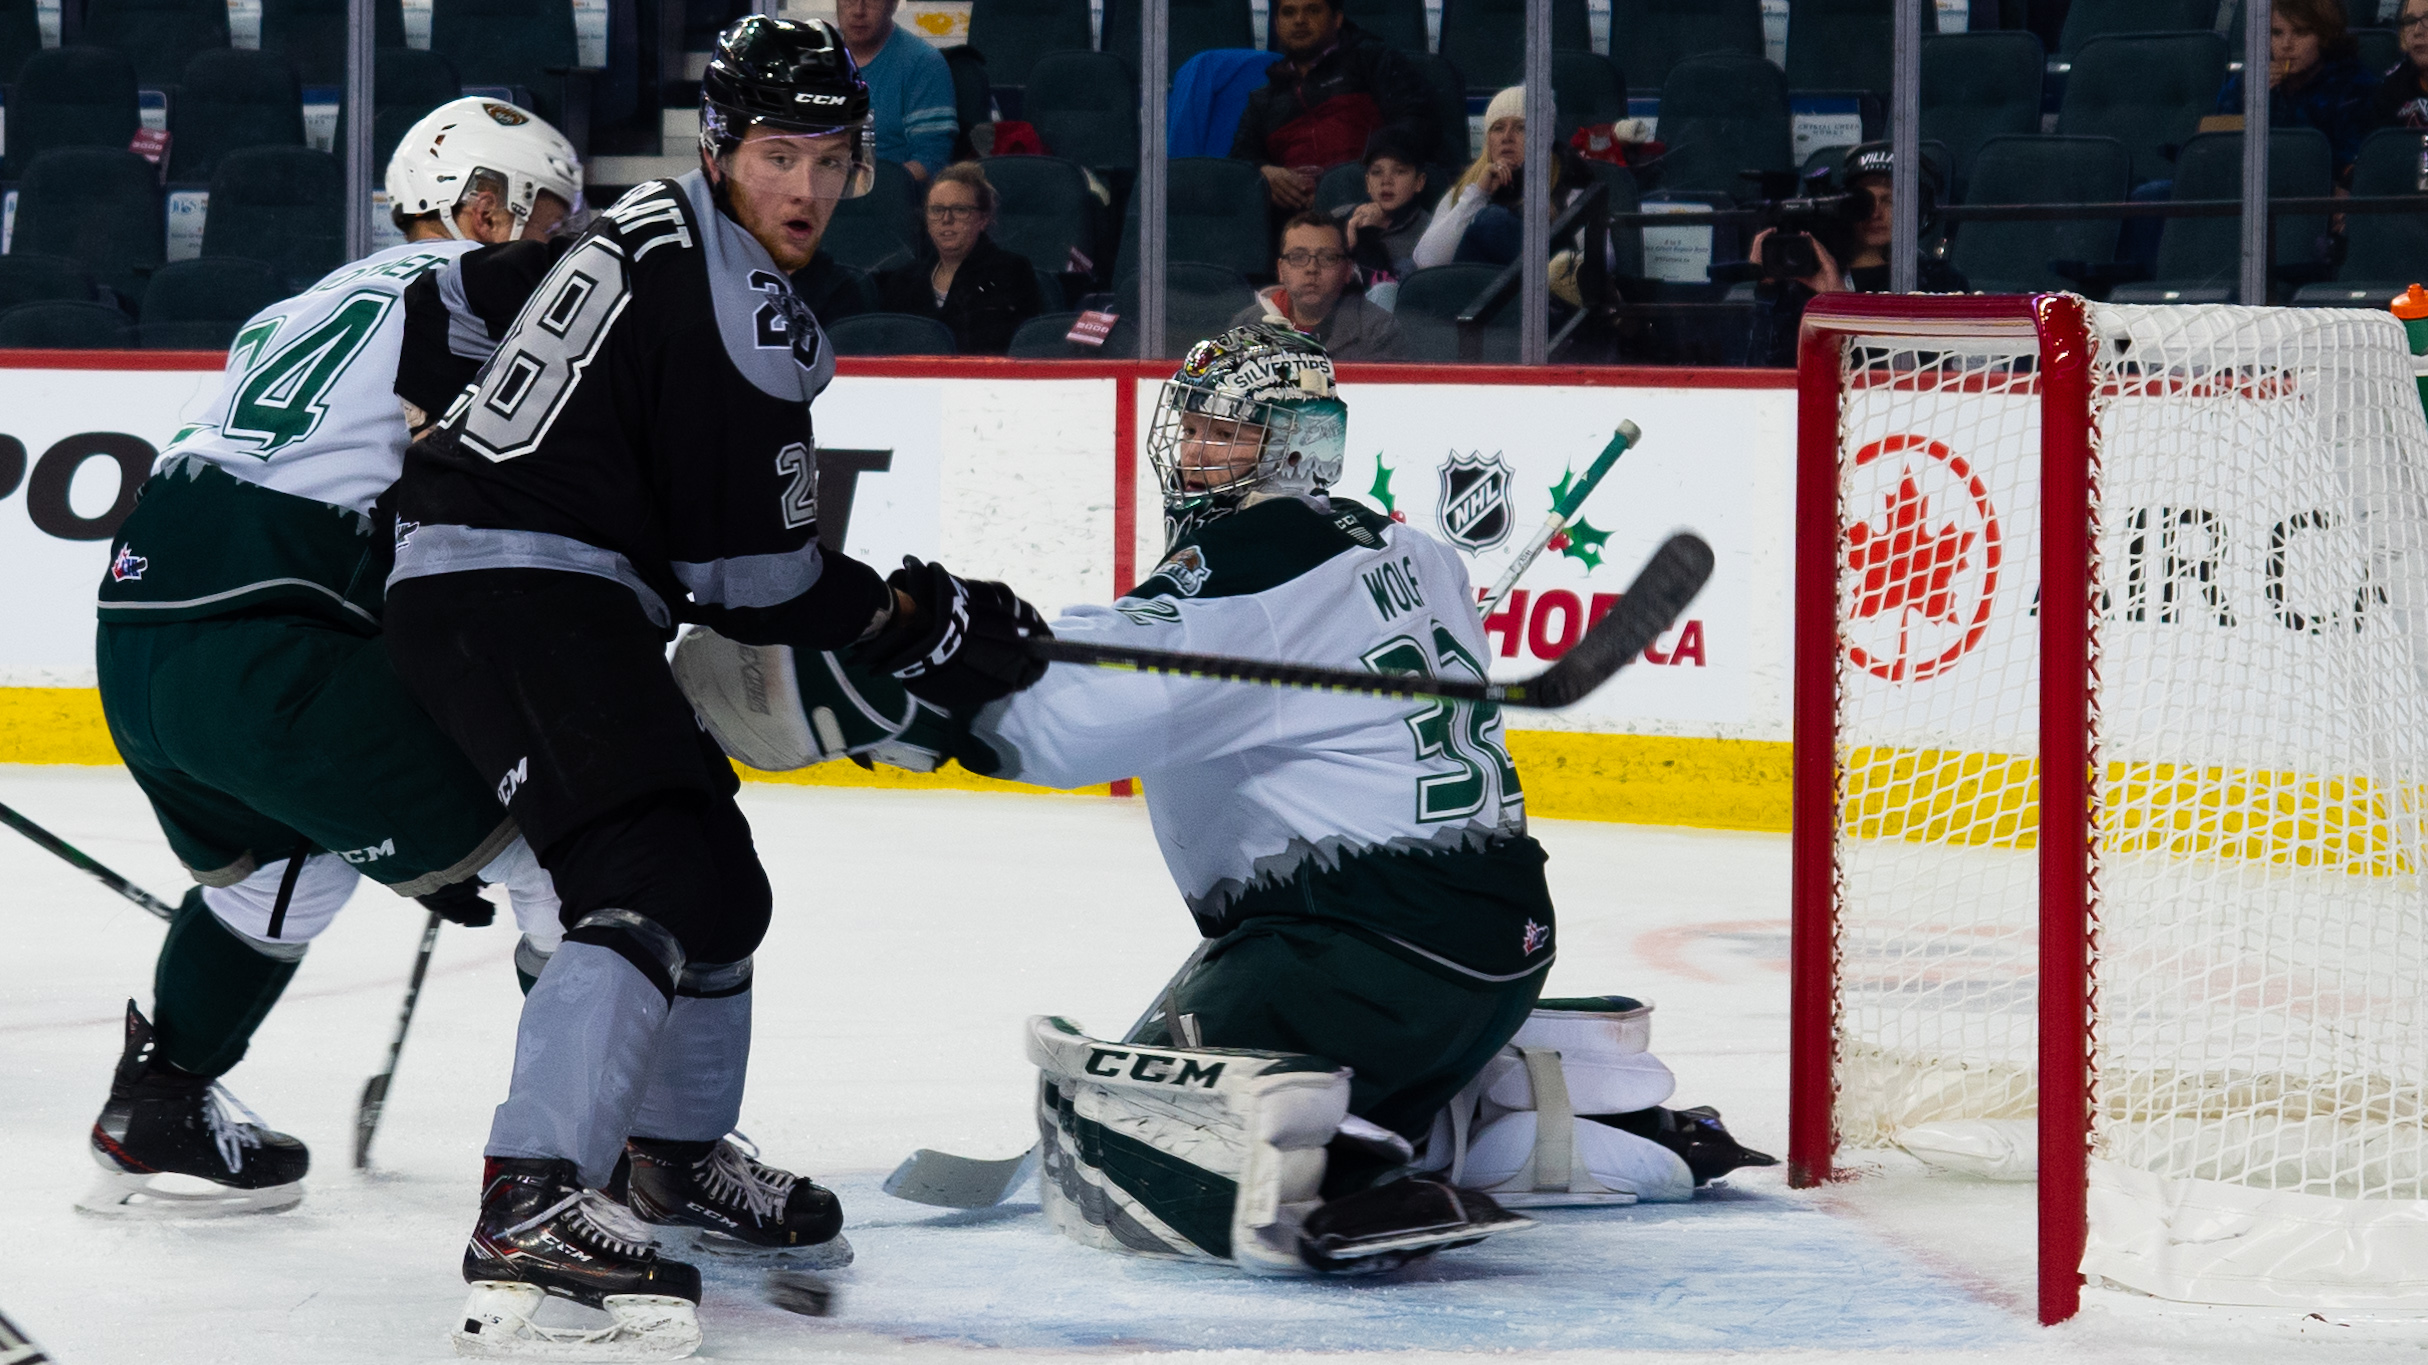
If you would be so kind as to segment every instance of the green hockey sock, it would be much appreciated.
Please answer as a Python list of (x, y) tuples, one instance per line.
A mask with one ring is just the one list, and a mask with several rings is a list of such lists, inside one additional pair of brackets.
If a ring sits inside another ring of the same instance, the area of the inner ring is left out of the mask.
[(156, 963), (154, 1021), (158, 1036), (156, 1058), (195, 1075), (217, 1076), (232, 1068), (244, 1055), (250, 1039), (297, 970), (300, 958), (272, 957), (226, 927), (207, 909), (198, 886), (182, 899)]

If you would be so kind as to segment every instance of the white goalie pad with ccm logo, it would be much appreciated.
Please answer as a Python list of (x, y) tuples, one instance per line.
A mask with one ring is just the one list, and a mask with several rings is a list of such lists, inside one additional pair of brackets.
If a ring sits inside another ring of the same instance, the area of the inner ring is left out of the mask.
[(1587, 1116), (1631, 1113), (1662, 1105), (1675, 1091), (1675, 1075), (1648, 1050), (1652, 1006), (1623, 996), (1543, 1000), (1514, 1037), (1437, 1118), (1419, 1166), (1446, 1173), (1453, 1184), (1486, 1192), (1507, 1208), (1684, 1201), (1693, 1197), (1695, 1179), (1686, 1162), (1668, 1147)]
[(933, 771), (943, 760), (938, 750), (940, 718), (890, 677), (848, 668), (834, 654), (741, 644), (705, 627), (693, 626), (675, 647), (671, 662), (675, 679), (710, 734), (730, 757), (761, 771), (786, 771), (854, 755), (912, 771)]
[(1329, 1143), (1348, 1118), (1350, 1071), (1313, 1057), (1272, 1052), (1154, 1047), (1092, 1039), (1066, 1019), (1043, 1016), (1030, 1020), (1028, 1054), (1040, 1070), (1041, 1202), (1051, 1223), (1076, 1241), (1107, 1250), (1228, 1262), (1264, 1274), (1310, 1274), (1298, 1251), (1300, 1224), (1317, 1207)]

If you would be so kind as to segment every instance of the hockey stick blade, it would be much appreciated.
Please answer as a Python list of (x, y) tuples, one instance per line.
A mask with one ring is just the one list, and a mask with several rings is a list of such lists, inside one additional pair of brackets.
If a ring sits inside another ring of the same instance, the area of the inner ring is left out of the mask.
[(356, 1170), (368, 1169), (370, 1149), (416, 1008), (444, 917), (433, 910), (426, 923), (388, 1054), (386, 1068), (366, 1081), (356, 1112), (353, 1164)]
[(970, 1158), (928, 1149), (915, 1150), (881, 1185), (884, 1193), (901, 1199), (943, 1208), (976, 1209), (991, 1207), (1004, 1201), (1035, 1173), (1040, 1151), (1034, 1147), (1019, 1156), (997, 1160)]
[(1675, 621), (1710, 577), (1714, 553), (1700, 537), (1684, 531), (1664, 541), (1627, 589), (1621, 602), (1556, 663), (1533, 678), (1508, 683), (1408, 674), (1369, 673), (1309, 665), (1056, 639), (1031, 639), (1026, 647), (1031, 656), (1051, 662), (1387, 697), (1482, 702), (1537, 709), (1558, 709), (1583, 699), (1639, 654)]
[(93, 876), (105, 886), (163, 921), (173, 920), (175, 907), (149, 894), (4, 804), (0, 804), (0, 820), (46, 850), (77, 868)]

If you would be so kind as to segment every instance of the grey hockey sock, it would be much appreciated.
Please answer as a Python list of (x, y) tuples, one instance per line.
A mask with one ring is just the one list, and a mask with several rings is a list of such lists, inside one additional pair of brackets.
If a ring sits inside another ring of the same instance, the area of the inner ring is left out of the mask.
[(632, 1135), (657, 1140), (706, 1141), (723, 1137), (738, 1124), (751, 1036), (751, 992), (746, 985), (732, 994), (706, 998), (679, 994), (674, 1001), (651, 1065), (647, 1090), (632, 1123)]
[(670, 1010), (664, 992), (619, 952), (593, 943), (569, 942), (560, 947), (527, 998), (519, 1026), (510, 1096), (497, 1108), (485, 1154), (495, 1157), (557, 1158), (575, 1161), (586, 1184), (599, 1188), (607, 1183), (640, 1103)]

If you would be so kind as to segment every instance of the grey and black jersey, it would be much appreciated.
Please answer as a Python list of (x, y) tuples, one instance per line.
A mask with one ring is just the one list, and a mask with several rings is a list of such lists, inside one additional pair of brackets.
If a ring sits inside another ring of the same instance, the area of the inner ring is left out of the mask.
[(719, 209), (701, 173), (639, 186), (606, 211), (546, 274), (474, 385), (457, 396), (437, 431), (415, 446), (398, 487), (397, 561), (391, 580), (488, 569), (540, 569), (590, 574), (624, 583), (660, 628), (697, 621), (747, 643), (833, 648), (855, 640), (889, 599), (880, 577), (865, 564), (818, 547), (815, 446), (808, 406), (833, 378), (834, 362), (815, 319), (761, 245)]

